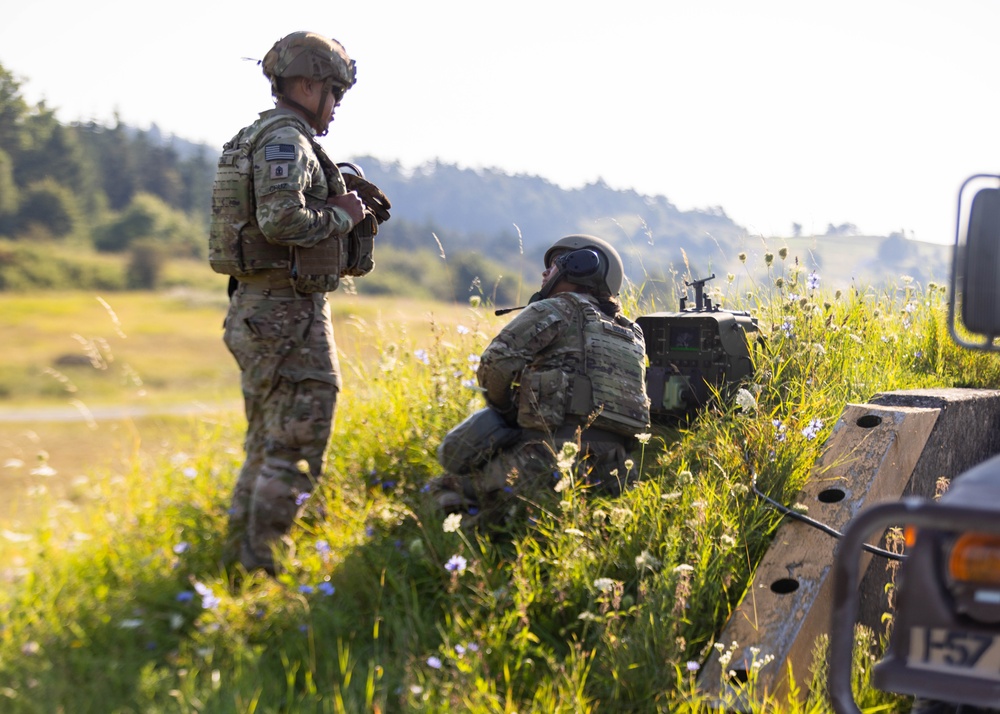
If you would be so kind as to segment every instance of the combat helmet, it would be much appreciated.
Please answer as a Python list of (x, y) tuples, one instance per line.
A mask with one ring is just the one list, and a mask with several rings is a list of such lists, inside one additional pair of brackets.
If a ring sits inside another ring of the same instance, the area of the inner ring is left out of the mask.
[(270, 81), (275, 95), (279, 94), (277, 78), (304, 77), (319, 81), (331, 80), (333, 84), (345, 91), (356, 83), (356, 63), (347, 54), (342, 44), (336, 40), (327, 38), (316, 33), (300, 31), (292, 33), (278, 40), (268, 52), (260, 63), (264, 74)]
[(624, 279), (624, 271), (622, 259), (616, 249), (606, 241), (595, 236), (583, 234), (573, 234), (559, 239), (544, 254), (544, 265), (548, 270), (555, 262), (557, 270), (546, 283), (542, 291), (542, 298), (546, 296), (560, 279), (564, 279), (573, 284), (595, 289), (598, 296), (615, 296), (620, 292)]

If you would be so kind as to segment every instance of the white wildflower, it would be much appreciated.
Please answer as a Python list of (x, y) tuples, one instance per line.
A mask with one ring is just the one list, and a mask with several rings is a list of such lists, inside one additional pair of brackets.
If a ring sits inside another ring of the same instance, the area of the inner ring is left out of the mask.
[(603, 593), (611, 592), (614, 588), (616, 583), (613, 579), (607, 578), (599, 578), (594, 580), (593, 585), (599, 591)]
[(661, 567), (662, 562), (654, 556), (647, 550), (643, 550), (635, 559), (636, 568), (640, 571), (647, 570), (655, 571)]
[(561, 451), (557, 458), (557, 467), (562, 471), (567, 471), (572, 468), (575, 463), (579, 450), (579, 446), (574, 442), (565, 442), (562, 447)]
[(27, 542), (32, 540), (33, 536), (29, 534), (19, 533), (5, 529), (0, 532), (6, 540), (15, 543)]
[(629, 508), (617, 507), (611, 510), (610, 518), (613, 526), (616, 528), (621, 528), (631, 522), (634, 517), (634, 514)]

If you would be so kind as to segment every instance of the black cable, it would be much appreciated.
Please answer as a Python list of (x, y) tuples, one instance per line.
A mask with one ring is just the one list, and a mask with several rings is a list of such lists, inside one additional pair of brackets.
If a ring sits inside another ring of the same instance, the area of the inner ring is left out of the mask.
[[(757, 473), (752, 470), (751, 485), (754, 494), (784, 515), (800, 521), (838, 539), (843, 537), (842, 533), (823, 523), (791, 509), (779, 503), (762, 493), (757, 487)], [(865, 543), (863, 549), (873, 554), (893, 560), (902, 561), (906, 559), (905, 555), (885, 550)]]

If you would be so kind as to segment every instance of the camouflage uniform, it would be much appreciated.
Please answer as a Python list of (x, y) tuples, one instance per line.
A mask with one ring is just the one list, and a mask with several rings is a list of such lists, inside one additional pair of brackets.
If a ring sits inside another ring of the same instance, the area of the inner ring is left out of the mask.
[[(477, 376), (488, 403), (522, 428), (520, 441), (497, 454), (482, 469), (467, 475), (447, 474), (431, 483), (431, 491), (438, 506), (447, 512), (466, 511), (478, 522), (494, 523), (503, 519), (516, 499), (555, 485), (560, 477), (555, 460), (566, 441), (580, 446), (575, 469), (578, 477), (607, 493), (618, 494), (631, 475), (625, 463), (635, 443), (634, 436), (648, 424), (648, 400), (646, 396), (644, 342), (641, 327), (621, 316), (612, 319), (600, 314), (596, 297), (576, 292), (564, 292), (529, 305), (500, 332), (483, 353)], [(587, 350), (584, 337), (586, 321), (615, 324), (629, 357), (612, 359), (598, 351)], [(598, 374), (623, 397), (615, 410), (623, 413), (618, 422), (594, 409), (590, 399), (579, 400), (581, 378), (588, 384)]]
[[(262, 567), (273, 572), (272, 547), (286, 534), (322, 472), (341, 380), (326, 292), (301, 293), (292, 287), (288, 269), (272, 269), (239, 279), (226, 317), (224, 341), (240, 366), (248, 427), (245, 443), (246, 458), (232, 496), (227, 560), (239, 559), (246, 568)], [(255, 221), (266, 240), (273, 245), (308, 247), (350, 231), (353, 222), (344, 210), (324, 204), (329, 194), (347, 191), (339, 175), (327, 176), (322, 169), (310, 125), (293, 111), (279, 108), (261, 113), (260, 119), (235, 138), (259, 131), (261, 123), (267, 124), (254, 141), (254, 171)]]

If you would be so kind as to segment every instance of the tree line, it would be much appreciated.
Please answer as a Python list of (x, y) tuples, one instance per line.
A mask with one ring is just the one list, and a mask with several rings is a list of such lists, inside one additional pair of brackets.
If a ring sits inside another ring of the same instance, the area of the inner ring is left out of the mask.
[(195, 150), (177, 139), (165, 140), (156, 128), (142, 132), (116, 121), (112, 127), (91, 122), (63, 125), (43, 102), (31, 106), (21, 94), (22, 81), (0, 65), (0, 241), (0, 289), (34, 281), (33, 268), (42, 287), (46, 286), (45, 277), (71, 279), (73, 271), (61, 276), (57, 269), (61, 253), (52, 254), (52, 246), (131, 254), (132, 266), (120, 287), (143, 287), (158, 256), (204, 257), (207, 253), (206, 232), (214, 158), (206, 149)]
[[(212, 185), (218, 149), (163, 135), (156, 126), (144, 131), (116, 122), (110, 127), (92, 121), (62, 124), (45, 102), (29, 105), (22, 93), (23, 81), (0, 64), (0, 289), (89, 288), (154, 288), (161, 285), (164, 261), (185, 258), (205, 262)], [(358, 292), (399, 294), (465, 300), (470, 292), (501, 301), (515, 299), (517, 285), (495, 288), (483, 276), (501, 274), (502, 269), (475, 249), (443, 252), (442, 239), (451, 247), (476, 242), (481, 236), (460, 236), (430, 219), (410, 220), (397, 214), (380, 234), (379, 271), (357, 283)], [(98, 259), (102, 254), (123, 257), (124, 270)]]
[[(110, 127), (92, 121), (61, 124), (44, 102), (30, 106), (21, 93), (22, 81), (0, 65), (0, 290), (58, 287), (117, 289), (162, 287), (166, 260), (187, 259), (205, 271), (212, 184), (219, 149), (164, 135), (155, 125), (147, 131), (128, 126), (116, 118)], [(380, 227), (376, 252), (377, 270), (356, 283), (357, 292), (464, 301), (475, 294), (504, 305), (522, 302), (537, 284), (542, 254), (555, 238), (571, 233), (595, 233), (612, 241), (623, 255), (627, 276), (638, 282), (667, 284), (675, 266), (696, 276), (739, 266), (735, 260), (747, 244), (747, 231), (733, 222), (721, 207), (680, 210), (664, 197), (613, 189), (600, 180), (569, 190), (536, 176), (510, 175), (498, 170), (463, 168), (434, 160), (410, 170), (394, 162), (366, 156), (350, 158), (393, 200), (392, 220)], [(847, 224), (830, 230), (838, 235), (854, 228)]]

